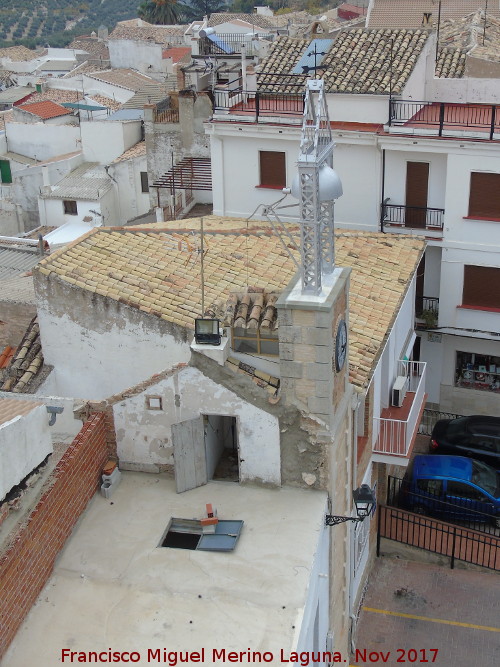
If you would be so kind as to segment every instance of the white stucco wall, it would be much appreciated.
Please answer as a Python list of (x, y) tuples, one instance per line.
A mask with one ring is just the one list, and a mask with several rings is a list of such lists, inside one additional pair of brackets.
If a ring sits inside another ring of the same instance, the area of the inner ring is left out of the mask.
[(137, 143), (141, 138), (141, 120), (127, 121), (94, 120), (81, 123), (81, 135), (84, 160), (90, 162), (97, 162), (105, 165), (109, 164), (129, 148)]
[(108, 43), (110, 62), (112, 68), (132, 68), (153, 77), (155, 73), (164, 73), (166, 70), (166, 63), (162, 58), (162, 52), (166, 45), (123, 39), (110, 39)]
[(55, 226), (59, 227), (67, 223), (73, 223), (82, 221), (86, 218), (91, 218), (90, 224), (97, 226), (110, 226), (118, 224), (120, 220), (115, 190), (111, 189), (102, 196), (101, 200), (95, 201), (77, 200), (77, 215), (64, 214), (64, 205), (62, 199), (39, 199), (40, 215), (40, 223), (43, 225)]
[(429, 80), (426, 89), (426, 100), (433, 101), (468, 103), (498, 104), (500, 101), (500, 79), (495, 79), (464, 77), (459, 79), (436, 78)]
[(390, 197), (389, 205), (405, 205), (406, 195), (406, 175), (408, 162), (420, 162), (429, 163), (428, 198), (428, 208), (444, 208), (447, 177), (447, 158), (445, 154), (422, 151), (409, 146), (405, 150), (403, 146), (394, 145), (392, 150), (386, 150), (385, 179), (384, 198)]
[(56, 283), (53, 287), (44, 281), (41, 287), (35, 278), (38, 315), (45, 363), (54, 366), (52, 391), (60, 396), (93, 399), (103, 399), (145, 380), (155, 373), (189, 359), (190, 352), (189, 344), (167, 333), (168, 323), (108, 299), (100, 298), (93, 299), (91, 294)]
[(80, 127), (71, 125), (47, 125), (43, 123), (26, 124), (22, 123), (6, 123), (6, 129), (8, 140), (9, 150), (31, 158), (43, 161), (57, 156), (73, 152), (80, 148)]
[[(236, 427), (240, 461), (240, 482), (259, 481), (277, 486), (281, 483), (280, 460), (280, 436), (278, 418), (248, 403), (229, 390), (210, 379), (197, 369), (190, 367), (149, 387), (142, 393), (124, 400), (113, 407), (119, 460), (146, 470), (158, 465), (174, 463), (173, 456), (171, 426), (204, 415), (220, 415), (236, 417)], [(163, 410), (147, 410), (145, 400), (147, 395), (160, 395), (163, 399)]]
[(126, 160), (112, 164), (108, 173), (116, 180), (118, 193), (117, 198), (118, 209), (120, 224), (147, 213), (150, 209), (150, 194), (142, 192), (141, 180), (140, 176), (141, 172), (147, 172), (147, 160), (146, 155), (139, 158)]
[(327, 100), (329, 116), (331, 121), (355, 122), (360, 123), (374, 123), (383, 124), (387, 122), (389, 114), (389, 105), (388, 96), (384, 95), (346, 94), (336, 93), (327, 95)]
[(102, 81), (93, 78), (84, 74), (82, 76), (82, 84), (86, 94), (88, 95), (99, 94), (109, 97), (121, 103), (128, 101), (135, 93), (134, 91)]
[(17, 417), (0, 425), (0, 501), (16, 485), (21, 481), (52, 452), (52, 444), (49, 431), (47, 410), (44, 405), (35, 407), (28, 414)]

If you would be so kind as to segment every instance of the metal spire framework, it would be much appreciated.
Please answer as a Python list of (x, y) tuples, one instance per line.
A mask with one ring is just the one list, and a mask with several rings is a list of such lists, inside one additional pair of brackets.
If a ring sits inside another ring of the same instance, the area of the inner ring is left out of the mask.
[[(334, 269), (334, 199), (342, 194), (340, 182), (333, 171), (333, 143), (323, 82), (322, 80), (309, 80), (307, 84), (303, 122), (298, 163), (300, 198), (302, 281), (302, 293), (319, 294), (321, 291), (321, 274), (331, 274)], [(338, 184), (337, 193), (328, 199), (322, 191), (320, 196), (320, 185), (329, 189), (332, 183), (324, 182), (336, 176)]]

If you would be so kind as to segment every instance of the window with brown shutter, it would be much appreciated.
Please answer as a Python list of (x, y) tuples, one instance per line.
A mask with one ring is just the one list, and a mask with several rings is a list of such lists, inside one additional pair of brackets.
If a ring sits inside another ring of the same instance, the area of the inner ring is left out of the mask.
[(500, 268), (468, 265), (464, 265), (464, 278), (462, 304), (464, 306), (471, 306), (481, 308), (487, 308), (500, 309)]
[(265, 151), (259, 151), (260, 175), (260, 187), (281, 188), (285, 187), (286, 183), (285, 152)]
[(491, 219), (500, 219), (500, 174), (471, 172), (470, 188), (469, 207), (468, 216), (473, 217)]

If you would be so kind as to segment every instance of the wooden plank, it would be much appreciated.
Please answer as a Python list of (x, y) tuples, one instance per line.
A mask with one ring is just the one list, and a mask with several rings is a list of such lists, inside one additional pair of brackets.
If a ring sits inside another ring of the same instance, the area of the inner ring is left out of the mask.
[(178, 494), (205, 484), (208, 482), (207, 474), (203, 418), (201, 417), (172, 425), (172, 436), (174, 455), (176, 490)]

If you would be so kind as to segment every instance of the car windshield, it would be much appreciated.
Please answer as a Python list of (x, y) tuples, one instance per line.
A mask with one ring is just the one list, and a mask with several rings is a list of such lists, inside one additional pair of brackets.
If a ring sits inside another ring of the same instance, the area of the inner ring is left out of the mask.
[(472, 482), (486, 491), (494, 497), (498, 497), (499, 493), (499, 478), (500, 476), (495, 469), (479, 461), (475, 460), (472, 463)]

